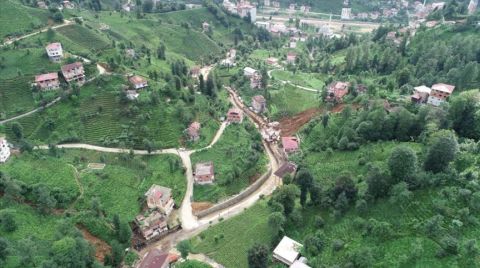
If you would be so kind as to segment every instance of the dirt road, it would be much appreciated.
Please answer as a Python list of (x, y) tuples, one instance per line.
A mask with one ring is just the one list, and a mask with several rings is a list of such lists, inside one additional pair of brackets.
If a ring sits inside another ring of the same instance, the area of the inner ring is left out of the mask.
[(46, 31), (50, 28), (55, 29), (63, 27), (74, 24), (74, 21), (67, 20), (63, 20), (65, 21), (61, 24), (50, 27), (46, 27), (34, 32), (21, 36), (10, 39), (9, 39), (2, 44), (0, 45), (1, 47), (12, 44), (13, 42), (17, 41), (42, 33)]

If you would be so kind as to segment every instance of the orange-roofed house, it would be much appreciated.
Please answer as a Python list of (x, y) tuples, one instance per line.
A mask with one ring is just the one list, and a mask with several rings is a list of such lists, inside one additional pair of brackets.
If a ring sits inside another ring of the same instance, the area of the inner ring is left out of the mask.
[(164, 187), (154, 184), (150, 188), (145, 194), (147, 202), (148, 207), (152, 209), (153, 208), (157, 208), (161, 210), (165, 215), (169, 215), (173, 209), (174, 205), (174, 201), (172, 197), (171, 190), (170, 188)]
[(455, 86), (441, 83), (437, 84), (433, 84), (431, 88), (431, 92), (427, 102), (428, 103), (434, 106), (438, 106), (445, 102), (448, 97), (452, 94), (455, 88)]
[(241, 110), (237, 108), (230, 108), (227, 114), (227, 121), (231, 123), (241, 123), (243, 120), (243, 114), (242, 110)]
[(85, 81), (85, 76), (84, 69), (82, 63), (78, 62), (68, 64), (61, 67), (62, 74), (68, 83), (75, 82), (80, 85), (82, 85)]
[(295, 64), (296, 59), (297, 55), (297, 54), (293, 52), (289, 52), (287, 55), (287, 59), (286, 60), (288, 64)]
[(63, 49), (61, 43), (55, 42), (56, 43), (51, 43), (46, 46), (46, 51), (49, 58), (52, 62), (60, 62), (63, 57)]
[(195, 179), (195, 183), (200, 184), (210, 184), (214, 182), (214, 166), (212, 161), (208, 161), (210, 162), (198, 163), (195, 166), (195, 175), (194, 173)]
[(193, 78), (197, 78), (199, 77), (201, 68), (199, 66), (195, 66), (190, 69), (190, 73)]
[(169, 267), (170, 259), (169, 261), (170, 256), (168, 252), (163, 252), (156, 248), (154, 248), (149, 251), (145, 255), (142, 260), (137, 267), (138, 268), (167, 268)]
[(46, 73), (48, 74), (43, 74), (35, 76), (35, 83), (37, 87), (41, 90), (51, 90), (59, 88), (60, 85), (58, 77), (58, 73)]
[(286, 154), (291, 154), (295, 153), (299, 151), (299, 141), (297, 137), (282, 137), (282, 146)]
[(148, 81), (144, 78), (140, 76), (136, 75), (129, 77), (129, 82), (130, 82), (133, 88), (133, 89), (137, 90), (142, 89), (146, 87), (148, 87)]

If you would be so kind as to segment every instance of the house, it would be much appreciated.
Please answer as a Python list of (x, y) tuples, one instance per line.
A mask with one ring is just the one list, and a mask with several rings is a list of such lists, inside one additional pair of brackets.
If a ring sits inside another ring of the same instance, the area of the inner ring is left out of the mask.
[(133, 89), (138, 90), (148, 87), (148, 81), (144, 78), (140, 76), (136, 75), (129, 77), (129, 81)]
[(424, 85), (421, 86), (415, 87), (414, 88), (414, 92), (412, 96), (411, 97), (412, 102), (419, 103), (423, 103), (427, 102), (429, 96), (431, 92), (431, 88), (428, 87)]
[(7, 161), (7, 160), (10, 156), (10, 149), (7, 141), (4, 137), (0, 137), (0, 163), (3, 163)]
[(278, 65), (278, 59), (273, 57), (270, 57), (266, 59), (266, 63), (269, 65)]
[(343, 101), (343, 98), (347, 93), (348, 95), (350, 83), (348, 82), (343, 82), (335, 81), (330, 84), (327, 90), (327, 94), (326, 101), (340, 103)]
[(252, 5), (247, 1), (240, 0), (237, 6), (237, 12), (240, 17), (243, 18), (250, 16), (250, 22), (254, 23), (256, 20), (256, 7), (253, 5)]
[(206, 22), (204, 22), (203, 21), (202, 26), (203, 31), (208, 31), (210, 27), (210, 24)]
[(46, 46), (46, 51), (49, 58), (52, 62), (60, 62), (63, 57), (63, 49), (61, 43), (55, 42), (56, 43), (51, 43)]
[(130, 100), (134, 100), (138, 98), (139, 97), (139, 93), (135, 90), (126, 90), (125, 93), (126, 93), (126, 97)]
[(284, 151), (287, 155), (295, 153), (299, 151), (299, 141), (297, 137), (282, 137), (281, 142), (282, 140), (282, 146)]
[(476, 10), (479, 5), (480, 5), (479, 0), (470, 0), (469, 4), (467, 10), (468, 8), (468, 14), (471, 15), (471, 14), (475, 13)]
[(287, 58), (286, 60), (288, 64), (295, 64), (297, 54), (296, 56), (296, 53), (292, 52), (288, 52), (287, 54)]
[(296, 48), (297, 47), (297, 43), (294, 41), (290, 41), (289, 46), (291, 48)]
[(75, 7), (73, 3), (69, 1), (63, 1), (62, 3), (64, 8), (67, 9), (74, 9), (74, 7)]
[(227, 121), (231, 123), (241, 123), (243, 120), (243, 114), (242, 110), (241, 110), (237, 108), (230, 108), (227, 114)]
[(192, 122), (188, 128), (187, 131), (189, 138), (192, 141), (197, 141), (200, 137), (200, 131), (201, 125), (200, 123), (195, 121), (196, 122)]
[(291, 162), (286, 162), (281, 166), (280, 166), (278, 170), (274, 172), (274, 175), (282, 179), (287, 175), (295, 176), (294, 175), (297, 169), (297, 165), (295, 163)]
[(174, 201), (172, 197), (172, 191), (170, 188), (159, 186), (160, 185), (153, 184), (150, 188), (145, 194), (148, 208), (152, 209), (155, 208), (159, 209), (163, 213), (167, 216), (172, 212), (174, 205)]
[(271, 25), (271, 23), (267, 21), (263, 22), (265, 21), (257, 21), (255, 24), (257, 27), (269, 30)]
[(146, 253), (142, 260), (136, 268), (168, 268), (169, 266), (169, 254), (161, 251), (157, 248), (153, 248)]
[(270, 5), (270, 0), (264, 0), (264, 6), (269, 7)]
[(280, 2), (278, 1), (272, 1), (272, 6), (275, 8), (280, 8)]
[(53, 72), (55, 73), (51, 73), (43, 74), (35, 76), (35, 83), (37, 87), (41, 90), (50, 90), (59, 88), (60, 84), (58, 77), (58, 73)]
[(324, 24), (320, 26), (318, 30), (319, 34), (324, 36), (330, 38), (333, 36), (333, 31), (329, 25), (328, 24)]
[(48, 9), (48, 7), (44, 1), (38, 1), (37, 3), (37, 7), (41, 9)]
[(250, 85), (251, 89), (258, 89), (262, 87), (262, 76), (261, 74), (257, 72), (251, 77), (250, 78)]
[(427, 102), (428, 103), (435, 106), (439, 106), (441, 104), (446, 101), (446, 100), (453, 92), (455, 88), (455, 86), (441, 83), (437, 84), (433, 84), (431, 88), (431, 92)]
[(212, 161), (208, 161), (210, 162), (197, 163), (195, 167), (195, 172), (194, 176), (195, 180), (195, 183), (200, 184), (210, 184), (214, 182), (214, 166)]
[(165, 215), (155, 210), (146, 217), (141, 214), (136, 216), (135, 221), (136, 224), (139, 228), (139, 230), (143, 237), (147, 240), (154, 238), (167, 231), (168, 231), (167, 220)]
[(341, 19), (344, 20), (349, 20), (353, 17), (352, 16), (351, 8), (350, 8), (344, 7), (346, 8), (342, 8), (341, 15)]
[(248, 77), (252, 77), (253, 76), (257, 73), (258, 73), (258, 71), (250, 67), (245, 67), (244, 70), (244, 76)]
[(195, 66), (191, 68), (190, 71), (190, 75), (194, 78), (198, 78), (200, 74), (200, 70), (201, 70), (200, 66)]
[(266, 102), (265, 98), (261, 95), (257, 95), (253, 97), (252, 98), (252, 106), (253, 110), (257, 113), (262, 113), (265, 111), (266, 107)]
[(130, 58), (134, 58), (136, 57), (136, 53), (134, 49), (126, 49), (125, 52), (126, 56)]
[(84, 69), (82, 63), (78, 62), (68, 64), (61, 67), (61, 69), (63, 76), (68, 83), (75, 82), (80, 85), (82, 85), (85, 81), (85, 76)]
[[(291, 268), (312, 268), (304, 262), (306, 262), (306, 259), (303, 257), (302, 257), (298, 260), (296, 260), (293, 264), (288, 267)], [(303, 258), (304, 260), (304, 261), (302, 260)]]
[(232, 48), (228, 51), (230, 52), (227, 52), (227, 58), (234, 60), (235, 60), (237, 51), (235, 50), (237, 49)]
[(289, 266), (293, 264), (300, 256), (300, 252), (303, 245), (297, 242), (286, 236), (284, 236), (273, 252), (273, 257), (274, 259), (283, 263)]

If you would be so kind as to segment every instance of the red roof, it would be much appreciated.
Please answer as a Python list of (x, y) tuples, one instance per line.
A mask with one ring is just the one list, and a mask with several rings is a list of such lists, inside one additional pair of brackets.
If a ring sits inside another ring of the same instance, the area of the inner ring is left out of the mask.
[(252, 100), (258, 103), (265, 103), (265, 98), (261, 95), (257, 95), (253, 97), (252, 96)]
[(130, 77), (129, 80), (132, 84), (142, 84), (147, 82), (146, 79), (140, 76), (135, 75), (135, 76)]
[(61, 67), (62, 72), (69, 72), (75, 69), (79, 68), (83, 68), (83, 67), (82, 63), (78, 62), (76, 62), (74, 63), (68, 64)]
[(40, 82), (48, 80), (58, 79), (58, 73), (46, 73), (48, 74), (43, 74), (36, 76), (35, 77), (35, 82)]
[(298, 139), (295, 137), (282, 137), (282, 145), (285, 150), (298, 150), (299, 146), (298, 143)]
[(138, 267), (141, 268), (158, 268), (162, 267), (165, 263), (168, 263), (169, 259), (169, 254), (163, 252), (158, 249), (154, 249), (150, 250), (143, 259)]
[(46, 47), (48, 50), (52, 50), (61, 48), (61, 43), (55, 42), (56, 43), (51, 43), (46, 46)]
[(432, 85), (432, 90), (435, 90), (445, 92), (450, 94), (454, 91), (455, 87), (455, 86), (442, 83), (440, 83)]
[(232, 108), (231, 109), (230, 108), (228, 112), (229, 116), (231, 114), (242, 114), (242, 111), (240, 109), (236, 108)]

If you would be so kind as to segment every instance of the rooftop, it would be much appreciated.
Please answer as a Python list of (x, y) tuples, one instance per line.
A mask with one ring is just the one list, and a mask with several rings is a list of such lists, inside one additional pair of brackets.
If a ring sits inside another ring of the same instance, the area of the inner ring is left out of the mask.
[(166, 187), (161, 186), (154, 184), (153, 184), (150, 188), (145, 194), (145, 196), (149, 197), (152, 196), (156, 199), (161, 199), (163, 203), (164, 202), (167, 202), (171, 197), (171, 189)]
[(253, 97), (252, 96), (252, 100), (258, 103), (263, 103), (265, 102), (265, 98), (261, 95), (257, 95)]
[(432, 89), (435, 90), (445, 92), (450, 94), (454, 91), (455, 87), (454, 85), (450, 85), (442, 83), (440, 83), (432, 85)]
[(136, 75), (135, 75), (131, 77), (130, 76), (129, 81), (133, 84), (142, 84), (147, 82), (148, 81), (144, 78), (140, 76)]
[(415, 87), (414, 88), (416, 92), (418, 92), (422, 93), (426, 93), (430, 94), (431, 90), (432, 89), (424, 85), (421, 86)]
[(208, 175), (213, 175), (214, 172), (213, 167), (214, 169), (213, 163), (212, 161), (208, 161), (210, 162), (197, 163), (195, 167), (195, 175), (201, 176)]
[(273, 252), (274, 254), (275, 255), (283, 259), (289, 263), (290, 264), (294, 263), (294, 262), (298, 257), (300, 255), (300, 251), (303, 246), (303, 245), (297, 242), (286, 236), (284, 236)]
[(282, 144), (284, 149), (287, 150), (294, 150), (298, 149), (298, 139), (295, 137), (282, 137)]
[(277, 177), (283, 178), (285, 175), (294, 173), (296, 171), (297, 167), (295, 163), (291, 162), (286, 162), (276, 171), (275, 171), (274, 175), (279, 176)]
[(76, 62), (74, 63), (68, 64), (61, 67), (62, 72), (68, 72), (77, 68), (83, 68), (82, 62), (81, 64), (80, 62)]
[(58, 73), (46, 73), (48, 74), (43, 74), (36, 76), (35, 77), (35, 81), (38, 82), (49, 80), (56, 79), (58, 79)]
[(240, 109), (236, 108), (230, 108), (228, 112), (228, 114), (242, 114), (242, 111)]
[(51, 50), (57, 49), (61, 49), (62, 48), (61, 43), (57, 42), (53, 43), (51, 43), (46, 46), (46, 49)]
[(138, 267), (139, 268), (155, 268), (162, 267), (168, 260), (169, 254), (161, 251), (159, 249), (155, 248), (151, 250), (146, 254)]

